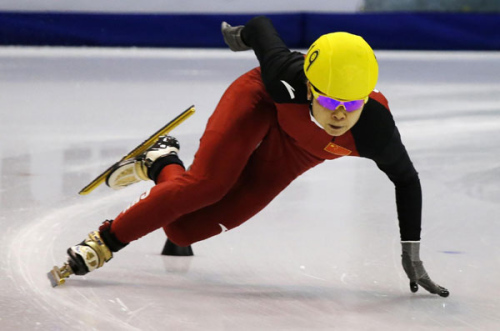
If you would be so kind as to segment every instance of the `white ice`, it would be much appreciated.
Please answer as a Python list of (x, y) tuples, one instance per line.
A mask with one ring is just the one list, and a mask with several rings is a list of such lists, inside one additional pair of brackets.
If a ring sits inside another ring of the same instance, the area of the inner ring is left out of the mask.
[(173, 132), (181, 142), (181, 157), (190, 164), (207, 120), (228, 84), (257, 63), (252, 53), (232, 53), (228, 50), (184, 50), (1, 48), (0, 53), (0, 253), (0, 330), (427, 330), (498, 330), (500, 326), (500, 116), (500, 53), (377, 52), (381, 72), (378, 88), (387, 96), (404, 141), (422, 181), (424, 202), (421, 256), (431, 277), (452, 292), (446, 299), (422, 291), (412, 294), (400, 262), (400, 248), (393, 185), (370, 161), (353, 157), (327, 162), (300, 177), (265, 210), (239, 228), (194, 245), (195, 257), (166, 257), (159, 254), (166, 238), (161, 229), (131, 244), (104, 267), (84, 277), (71, 277), (64, 285), (52, 289), (45, 273), (66, 260), (66, 248), (79, 242), (104, 220), (114, 217), (152, 184), (144, 183), (115, 193), (104, 186), (85, 197), (76, 193), (103, 170), (185, 108), (195, 103), (198, 113)]

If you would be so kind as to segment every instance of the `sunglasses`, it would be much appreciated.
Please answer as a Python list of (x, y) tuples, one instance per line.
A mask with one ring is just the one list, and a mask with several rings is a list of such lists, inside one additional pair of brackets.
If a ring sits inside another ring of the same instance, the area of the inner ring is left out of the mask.
[(340, 101), (326, 96), (322, 94), (311, 84), (311, 89), (313, 96), (318, 102), (321, 106), (330, 110), (336, 110), (339, 106), (343, 106), (347, 112), (351, 112), (359, 109), (363, 107), (363, 105), (367, 102), (369, 98), (367, 97), (363, 99), (350, 101)]

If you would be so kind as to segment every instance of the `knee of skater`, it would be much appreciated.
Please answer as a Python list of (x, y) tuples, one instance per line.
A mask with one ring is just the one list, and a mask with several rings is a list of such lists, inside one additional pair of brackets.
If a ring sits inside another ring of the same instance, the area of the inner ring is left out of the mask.
[(188, 233), (184, 231), (175, 228), (175, 227), (170, 226), (167, 228), (165, 228), (165, 232), (168, 238), (175, 244), (182, 247), (186, 247), (191, 245), (194, 241), (190, 238)]
[(215, 179), (204, 179), (199, 181), (196, 190), (198, 196), (202, 197), (206, 202), (213, 203), (217, 202), (225, 196), (228, 192), (234, 183), (231, 182), (226, 179), (219, 180)]

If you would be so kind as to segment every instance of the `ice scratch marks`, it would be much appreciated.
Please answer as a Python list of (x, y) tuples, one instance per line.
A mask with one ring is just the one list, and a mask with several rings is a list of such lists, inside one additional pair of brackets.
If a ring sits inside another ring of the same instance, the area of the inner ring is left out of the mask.
[(113, 303), (117, 302), (116, 303), (122, 308), (120, 310), (127, 314), (128, 316), (126, 320), (127, 323), (134, 319), (137, 314), (142, 311), (152, 306), (152, 304), (148, 304), (142, 307), (135, 310), (131, 310), (120, 298), (116, 298), (115, 300), (108, 300)]

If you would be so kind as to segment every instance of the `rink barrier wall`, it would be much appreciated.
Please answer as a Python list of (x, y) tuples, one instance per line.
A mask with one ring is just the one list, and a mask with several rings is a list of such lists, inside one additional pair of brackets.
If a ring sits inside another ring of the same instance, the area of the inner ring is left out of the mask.
[[(257, 14), (125, 14), (82, 13), (46, 13), (0, 12), (0, 45), (45, 46), (88, 46), (111, 47), (179, 47), (210, 48), (225, 47), (220, 31), (220, 22), (226, 21), (233, 25), (243, 24)], [(415, 50), (500, 50), (500, 14), (460, 13), (292, 13), (274, 14), (265, 15), (271, 18), (279, 33), (290, 48), (306, 48), (318, 37), (322, 34), (334, 31), (346, 31), (361, 35), (376, 49)]]

